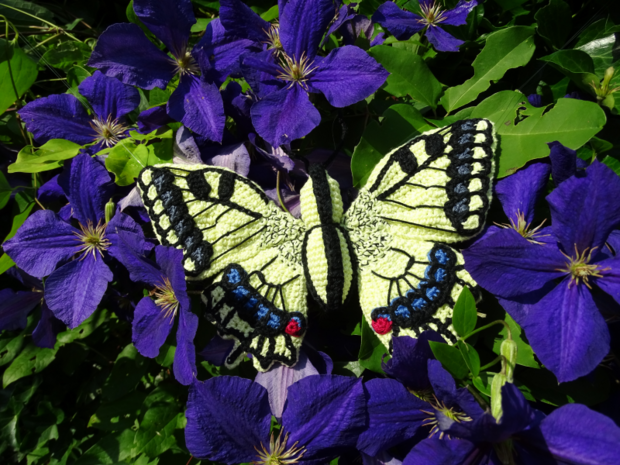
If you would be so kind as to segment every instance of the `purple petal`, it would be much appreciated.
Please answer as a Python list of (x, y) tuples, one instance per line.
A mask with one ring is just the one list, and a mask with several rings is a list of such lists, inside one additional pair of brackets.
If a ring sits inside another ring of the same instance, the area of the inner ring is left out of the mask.
[(373, 47), (378, 45), (382, 45), (385, 41), (385, 34), (384, 32), (380, 32), (372, 39), (370, 43), (370, 47)]
[(274, 147), (267, 143), (265, 143), (267, 150), (265, 150), (257, 144), (257, 139), (255, 134), (250, 134), (249, 139), (256, 151), (266, 159), (275, 169), (289, 172), (295, 168), (295, 163), (281, 147)]
[(322, 38), (329, 24), (335, 15), (335, 11), (332, 0), (289, 0), (280, 15), (280, 38), (284, 49), (289, 56), (300, 59), (304, 52), (309, 61), (313, 62)]
[(217, 142), (221, 142), (225, 123), (225, 117), (222, 99), (217, 86), (191, 75), (181, 77), (179, 85), (170, 98), (167, 105), (167, 109), (169, 116), (182, 123), (193, 131)]
[(457, 39), (439, 27), (435, 26), (429, 26), (425, 33), (427, 38), (437, 51), (450, 52), (458, 52), (460, 47), (464, 42), (464, 41)]
[[(286, 188), (280, 188), (280, 196), (286, 208), (291, 215), (296, 218), (301, 218), (301, 211), (300, 196), (298, 192), (294, 192)], [(276, 188), (264, 191), (267, 195), (276, 205), (280, 206), (280, 200), (278, 197), (278, 193)]]
[(329, 461), (337, 456), (342, 451), (355, 445), (358, 437), (366, 427), (366, 397), (361, 379), (332, 375), (318, 375), (306, 377), (288, 388), (288, 401), (282, 417), (282, 427), (291, 434), (289, 440), (291, 444), (299, 440), (299, 445), (306, 447), (304, 461), (317, 460)]
[(170, 282), (176, 297), (182, 309), (189, 310), (190, 306), (190, 302), (186, 291), (187, 287), (183, 265), (183, 250), (171, 247), (155, 246), (156, 263), (161, 267), (163, 274)]
[(31, 310), (35, 308), (41, 301), (43, 297), (43, 293), (39, 292), (29, 292), (21, 291), (15, 292), (10, 289), (0, 290), (0, 330), (9, 330), (22, 329), (27, 326), (27, 317)]
[(555, 410), (540, 423), (540, 430), (548, 449), (556, 460), (566, 463), (595, 464), (616, 464), (620, 455), (620, 430), (611, 419), (582, 405), (576, 404), (567, 404)]
[(234, 341), (224, 339), (217, 335), (216, 334), (209, 342), (199, 353), (202, 358), (208, 362), (216, 366), (223, 366), (228, 355), (231, 351), (234, 345)]
[(588, 248), (599, 248), (603, 246), (605, 241), (611, 232), (620, 225), (620, 178), (609, 167), (595, 160), (586, 171), (584, 177), (571, 177), (558, 186), (547, 198), (550, 207), (552, 219), (552, 226), (556, 236), (566, 252), (572, 255), (575, 251), (575, 247), (581, 254)]
[(82, 105), (73, 95), (62, 94), (60, 95), (52, 95), (35, 100), (29, 103), (18, 112), (29, 132), (33, 133), (35, 139), (42, 144), (52, 139), (66, 139), (81, 145), (87, 144), (95, 140), (95, 134), (90, 125), (91, 119)]
[(32, 289), (32, 291), (38, 290), (43, 291), (44, 289), (41, 279), (36, 278), (28, 274), (23, 270), (17, 267), (10, 267), (6, 272), (7, 275), (13, 278), (18, 281), (27, 288)]
[(362, 465), (402, 465), (402, 461), (399, 460), (393, 457), (387, 452), (382, 452), (374, 457), (370, 457), (370, 456), (362, 452)]
[(477, 0), (460, 0), (453, 10), (449, 10), (444, 12), (443, 16), (444, 20), (440, 23), (455, 26), (457, 26), (466, 24), (466, 19), (470, 11), (478, 5)]
[(176, 132), (173, 149), (174, 153), (173, 162), (177, 164), (185, 164), (194, 165), (203, 163), (201, 156), (200, 150), (190, 130), (189, 130), (183, 126)]
[(355, 16), (352, 20), (347, 23), (342, 31), (344, 45), (353, 45), (359, 36), (363, 35), (365, 38), (370, 39), (374, 32), (374, 26), (371, 20), (365, 16), (360, 14)]
[(198, 317), (188, 309), (181, 308), (179, 314), (179, 320), (177, 332), (177, 345), (174, 359), (173, 370), (176, 380), (184, 385), (190, 385), (196, 374), (196, 353), (194, 344), (194, 340), (198, 326)]
[(609, 332), (606, 324), (594, 302), (589, 290), (582, 284), (568, 286), (569, 278), (562, 281), (532, 309), (522, 326), (534, 351), (545, 367), (554, 373), (560, 382), (571, 381), (592, 372), (609, 351)]
[(450, 374), (443, 368), (441, 363), (437, 360), (428, 360), (428, 375), (434, 392), (438, 399), (451, 408), (457, 405), (457, 394), (456, 383)]
[(190, 387), (186, 413), (187, 423), (185, 431), (186, 445), (193, 456), (227, 464), (250, 462), (257, 458), (255, 447), (260, 448), (261, 443), (268, 447), (269, 434), (271, 419), (267, 392), (262, 386), (247, 379), (227, 376), (222, 376), (209, 379), (203, 383), (195, 379)]
[(111, 180), (108, 172), (103, 166), (88, 155), (81, 153), (72, 160), (70, 174), (69, 197), (73, 212), (73, 216), (85, 227), (89, 221), (96, 225), (100, 220), (104, 219), (105, 209), (105, 205), (110, 199), (112, 195), (114, 185)]
[(609, 258), (596, 263), (599, 267), (602, 277), (598, 278), (594, 278), (594, 283), (605, 292), (614, 298), (620, 304), (620, 256), (615, 257)]
[(172, 313), (166, 316), (166, 311), (155, 304), (153, 300), (149, 297), (144, 297), (137, 305), (135, 309), (132, 325), (132, 341), (140, 354), (146, 357), (153, 358), (159, 356), (159, 350), (164, 343), (174, 323), (174, 314)]
[(419, 15), (400, 9), (395, 3), (391, 2), (382, 3), (372, 17), (372, 21), (379, 24), (386, 29), (399, 40), (406, 40), (416, 33), (423, 29), (425, 25)]
[(281, 73), (282, 69), (273, 59), (273, 54), (270, 50), (262, 53), (253, 54), (243, 57), (243, 65), (260, 71), (268, 76), (277, 77)]
[(57, 214), (49, 210), (40, 210), (31, 215), (21, 227), (13, 238), (3, 244), (4, 251), (14, 260), (17, 265), (27, 273), (38, 278), (43, 278), (51, 273), (59, 262), (67, 260), (77, 253), (79, 244), (75, 235), (78, 231), (60, 218)]
[(276, 78), (282, 68), (276, 63), (276, 54), (271, 50), (267, 50), (259, 53), (245, 55), (240, 59), (243, 76), (251, 87), (254, 93), (257, 97), (262, 98), (283, 88), (285, 82)]
[(344, 46), (331, 51), (311, 76), (308, 84), (311, 92), (323, 92), (330, 104), (339, 108), (347, 106), (360, 101), (372, 94), (383, 85), (389, 74), (386, 70), (363, 50), (354, 46)]
[(162, 283), (163, 279), (163, 272), (150, 260), (145, 257), (142, 252), (136, 248), (134, 239), (130, 233), (121, 231), (117, 235), (117, 244), (115, 248), (113, 256), (128, 270), (131, 280), (135, 282), (141, 282), (154, 286)]
[(267, 389), (269, 397), (269, 402), (272, 414), (278, 419), (281, 418), (287, 398), (289, 386), (302, 379), (308, 376), (320, 374), (308, 359), (304, 352), (301, 350), (298, 362), (292, 368), (279, 364), (273, 367), (268, 372), (258, 372), (254, 381)]
[(66, 329), (66, 326), (59, 320), (53, 314), (45, 302), (42, 303), (41, 310), (41, 318), (32, 334), (34, 344), (39, 347), (46, 348), (54, 348), (58, 334)]
[(538, 94), (531, 94), (527, 96), (527, 99), (530, 104), (531, 105), (536, 108), (539, 108), (543, 106), (542, 101), (542, 96)]
[(253, 105), (251, 111), (252, 121), (259, 135), (273, 146), (283, 145), (307, 135), (320, 123), (320, 114), (311, 103), (306, 92), (301, 89), (298, 85), (294, 85), (291, 89), (285, 88), (270, 94), (262, 100)]
[(166, 105), (160, 105), (141, 112), (137, 121), (139, 132), (146, 134), (152, 132), (169, 123), (174, 122), (174, 120), (168, 115)]
[(56, 317), (65, 323), (71, 329), (77, 327), (95, 311), (105, 292), (108, 284), (113, 278), (113, 274), (100, 256), (95, 259), (91, 253), (83, 259), (77, 259), (66, 264), (55, 271), (47, 278), (45, 294), (46, 302)]
[(87, 65), (99, 69), (106, 75), (120, 79), (123, 83), (150, 90), (156, 87), (164, 89), (175, 74), (175, 63), (163, 52), (148, 40), (138, 25), (134, 24), (119, 23), (108, 27), (99, 38)]
[(549, 281), (564, 276), (564, 272), (556, 270), (565, 267), (566, 259), (554, 245), (546, 245), (532, 244), (512, 229), (503, 229), (485, 236), (463, 251), (465, 266), (476, 282), (492, 293), (504, 297), (515, 296), (540, 289)]
[(208, 156), (203, 156), (203, 159), (206, 164), (216, 166), (227, 168), (245, 177), (249, 174), (251, 159), (250, 161), (250, 156), (244, 144), (239, 142), (238, 144), (223, 146)]
[(523, 169), (522, 169), (498, 182), (495, 189), (499, 199), (508, 218), (516, 223), (519, 211), (524, 214), (527, 223), (531, 223), (534, 218), (534, 208), (538, 199), (544, 191), (551, 171), (551, 166), (547, 163), (534, 163)]
[(371, 456), (375, 456), (380, 452), (399, 444), (415, 436), (422, 423), (429, 416), (421, 411), (431, 408), (429, 404), (421, 400), (407, 390), (400, 382), (390, 379), (374, 379), (367, 382), (365, 386), (369, 394), (368, 406), (369, 426), (359, 437), (357, 444), (357, 449)]
[[(261, 50), (260, 45), (252, 40), (236, 36), (225, 29), (220, 20), (222, 18), (216, 18), (208, 24), (206, 30), (201, 39), (191, 52), (200, 66), (203, 74), (209, 82), (223, 83), (230, 74), (236, 74), (241, 71), (240, 62), (240, 57), (252, 50), (257, 52)], [(222, 14), (223, 5), (220, 9), (220, 14)]]
[(416, 339), (406, 336), (395, 337), (392, 339), (393, 347), (393, 351), (392, 358), (386, 363), (382, 363), (382, 367), (386, 374), (395, 378), (407, 387), (415, 391), (419, 391), (427, 389), (431, 387), (428, 377), (427, 361), (435, 358), (427, 341), (445, 342), (442, 337), (433, 331), (425, 331)]
[[(437, 435), (433, 437), (425, 439), (415, 446), (404, 459), (403, 465), (418, 465), (420, 464), (431, 465), (474, 464), (500, 465), (482, 460), (481, 454), (474, 443), (464, 440), (450, 440), (446, 438), (440, 439)], [(477, 461), (468, 461), (472, 457), (476, 457)]]
[(221, 0), (219, 13), (222, 24), (226, 31), (231, 34), (242, 38), (246, 38), (259, 43), (264, 42), (267, 38), (266, 32), (270, 30), (271, 25), (241, 1), (237, 0)]
[(79, 92), (88, 100), (97, 116), (104, 120), (109, 117), (113, 120), (125, 115), (137, 108), (140, 102), (140, 96), (137, 90), (133, 87), (124, 84), (117, 79), (108, 77), (103, 74), (98, 70), (92, 76), (85, 79), (79, 86)]
[(184, 56), (189, 38), (191, 26), (196, 22), (192, 5), (190, 0), (134, 0), (134, 10), (139, 19), (144, 23), (151, 32), (165, 44), (168, 49), (175, 57), (180, 58)]
[[(106, 235), (112, 244), (108, 250), (110, 254), (118, 260), (122, 262), (122, 258), (118, 258), (120, 247), (130, 247), (139, 254), (149, 251), (153, 248), (152, 244), (146, 240), (142, 228), (128, 215), (121, 212), (117, 212), (107, 225), (106, 231)], [(122, 242), (118, 235), (122, 233), (123, 239)], [(121, 207), (121, 201), (118, 206)]]
[(549, 157), (551, 161), (552, 177), (555, 185), (557, 186), (561, 183), (577, 173), (577, 153), (576, 151), (564, 146), (557, 141), (555, 141), (547, 144), (550, 148), (550, 153)]
[(320, 45), (321, 48), (328, 40), (330, 35), (337, 31), (346, 22), (352, 20), (355, 16), (355, 12), (351, 5), (343, 5), (338, 11), (333, 21), (332, 21), (326, 34)]
[(37, 191), (37, 199), (44, 203), (55, 201), (59, 201), (65, 199), (65, 194), (62, 188), (58, 183), (58, 176), (60, 175), (56, 175), (41, 186)]

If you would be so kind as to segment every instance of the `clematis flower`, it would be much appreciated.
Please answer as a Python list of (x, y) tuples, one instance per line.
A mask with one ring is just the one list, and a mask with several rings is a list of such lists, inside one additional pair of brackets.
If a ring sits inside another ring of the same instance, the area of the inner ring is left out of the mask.
[[(464, 251), (465, 267), (479, 284), (500, 298), (500, 302), (511, 316), (522, 326), (534, 351), (546, 367), (554, 373), (560, 382), (570, 381), (590, 373), (609, 351), (609, 332), (601, 311), (608, 311), (609, 306), (599, 303), (599, 295), (592, 290), (596, 287), (620, 303), (620, 258), (611, 253), (606, 244), (614, 229), (620, 226), (620, 206), (617, 201), (620, 196), (620, 178), (604, 164), (596, 161), (583, 172), (563, 181), (547, 198), (551, 213), (552, 225), (544, 231), (550, 236), (540, 241), (514, 228), (500, 230), (484, 236)], [(533, 193), (527, 188), (514, 187), (511, 199), (513, 205), (524, 205), (523, 215), (527, 215), (532, 204)], [(514, 185), (522, 181), (524, 177), (517, 177)]]
[(538, 94), (531, 94), (527, 96), (527, 99), (530, 104), (531, 105), (536, 108), (539, 108), (543, 106), (542, 101), (542, 96)]
[(407, 336), (394, 338), (393, 357), (387, 364), (383, 364), (384, 372), (396, 379), (372, 379), (365, 384), (369, 394), (368, 406), (369, 418), (369, 427), (359, 437), (357, 447), (362, 452), (373, 457), (392, 447), (413, 439), (421, 440), (426, 437), (438, 435), (443, 438), (444, 433), (440, 426), (448, 420), (455, 422), (470, 422), (484, 413), (466, 388), (457, 388), (454, 380), (438, 361), (434, 359), (428, 341), (444, 342), (442, 338), (432, 331), (426, 331), (416, 340)]
[(282, 415), (280, 435), (276, 438), (270, 432), (271, 414), (268, 392), (263, 386), (248, 379), (226, 376), (215, 377), (203, 382), (195, 380), (190, 388), (187, 411), (186, 445), (193, 456), (227, 464), (252, 462), (256, 464), (293, 463), (320, 465), (327, 463), (355, 444), (358, 435), (366, 426), (365, 390), (360, 379), (333, 375), (313, 375), (301, 379), (288, 387), (288, 399)]
[(107, 263), (109, 255), (118, 258), (120, 245), (116, 234), (119, 229), (131, 234), (133, 246), (139, 249), (144, 248), (145, 241), (141, 228), (127, 215), (118, 212), (109, 223), (105, 223), (105, 205), (111, 195), (113, 186), (108, 173), (102, 165), (86, 154), (81, 154), (73, 159), (68, 170), (68, 185), (66, 193), (70, 201), (69, 207), (78, 225), (77, 229), (51, 210), (40, 210), (31, 215), (13, 237), (3, 245), (5, 251), (22, 270), (38, 279), (48, 276), (45, 282), (45, 300), (54, 316), (73, 329), (80, 324), (94, 312), (114, 276)]
[(191, 51), (188, 45), (191, 27), (196, 21), (190, 0), (135, 0), (133, 6), (137, 16), (155, 36), (164, 43), (172, 57), (162, 51), (149, 41), (138, 25), (122, 23), (109, 26), (100, 37), (87, 65), (103, 70), (106, 75), (120, 79), (124, 83), (147, 89), (158, 87), (164, 89), (175, 75), (181, 77), (178, 86), (171, 96), (166, 107), (168, 115), (194, 131), (214, 141), (221, 141), (225, 118), (222, 101), (218, 87), (231, 70), (229, 63), (219, 67), (216, 63), (223, 48), (227, 51), (234, 49), (238, 53), (242, 52), (248, 44), (241, 41), (227, 42), (227, 37), (218, 19), (211, 22), (200, 42)]
[[(151, 287), (150, 295), (140, 300), (135, 309), (132, 325), (132, 341), (140, 353), (145, 357), (154, 358), (159, 355), (159, 351), (169, 334), (178, 315), (178, 325), (176, 335), (177, 344), (173, 366), (174, 377), (182, 384), (187, 385), (191, 384), (196, 371), (194, 339), (198, 325), (198, 317), (190, 311), (190, 301), (187, 294), (185, 276), (182, 263), (183, 257), (182, 250), (169, 247), (155, 246), (155, 262), (151, 261), (133, 247), (126, 246), (119, 249), (121, 259), (129, 272), (132, 281), (144, 283)], [(128, 244), (130, 240), (125, 232), (119, 232), (120, 243)]]
[(406, 40), (415, 34), (423, 30), (428, 40), (438, 51), (457, 52), (464, 42), (454, 37), (441, 28), (440, 25), (448, 25), (457, 26), (466, 24), (466, 19), (470, 11), (479, 4), (477, 0), (460, 0), (453, 10), (443, 10), (436, 0), (420, 0), (420, 8), (422, 16), (401, 9), (394, 3), (389, 1), (382, 4), (373, 15), (372, 21), (378, 23), (390, 32), (399, 40)]
[(52, 95), (30, 102), (19, 111), (20, 116), (35, 139), (41, 144), (53, 139), (66, 139), (81, 145), (96, 143), (91, 153), (95, 153), (104, 148), (113, 146), (121, 139), (125, 137), (128, 129), (122, 118), (138, 106), (140, 99), (138, 90), (96, 71), (93, 76), (86, 78), (78, 87), (80, 94), (85, 97), (92, 109), (92, 115), (88, 114), (85, 108), (75, 96), (68, 94)]
[(376, 91), (387, 80), (388, 72), (364, 51), (356, 46), (345, 46), (333, 50), (325, 57), (317, 57), (320, 41), (334, 15), (332, 0), (289, 0), (281, 11), (279, 33), (282, 50), (276, 59), (270, 51), (244, 56), (242, 65), (245, 69), (260, 71), (265, 78), (261, 77), (259, 81), (270, 85), (269, 91), (255, 88), (259, 85), (256, 79), (248, 81), (261, 99), (251, 107), (252, 122), (258, 134), (276, 148), (306, 135), (320, 123), (320, 115), (309, 99), (309, 93), (323, 93), (331, 105), (338, 108), (347, 106), (364, 99)]
[(519, 390), (509, 383), (502, 387), (502, 402), (503, 414), (499, 422), (487, 412), (473, 421), (465, 423), (447, 420), (442, 427), (447, 436), (442, 439), (435, 436), (419, 442), (404, 459), (403, 465), (427, 464), (431, 465), (454, 464), (482, 465), (493, 464), (615, 464), (620, 453), (620, 430), (612, 420), (580, 404), (567, 404), (555, 410), (547, 417), (541, 412), (531, 408)]
[[(322, 47), (327, 41), (330, 35), (338, 31), (342, 34), (343, 43), (346, 45), (353, 45), (362, 32), (365, 37), (370, 40), (374, 33), (374, 25), (372, 21), (364, 15), (355, 13), (356, 2), (341, 7), (337, 12), (321, 44)], [(371, 41), (370, 46), (379, 45), (383, 43), (383, 35), (379, 34), (376, 38)]]

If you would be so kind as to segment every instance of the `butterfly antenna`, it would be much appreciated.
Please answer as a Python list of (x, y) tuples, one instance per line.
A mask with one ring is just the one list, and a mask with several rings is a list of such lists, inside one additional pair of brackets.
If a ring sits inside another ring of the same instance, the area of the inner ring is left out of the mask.
[(338, 154), (341, 150), (344, 145), (346, 137), (348, 131), (348, 127), (344, 120), (339, 113), (333, 123), (339, 122), (341, 126), (341, 139), (337, 146), (327, 159), (322, 163), (322, 167), (327, 170)]

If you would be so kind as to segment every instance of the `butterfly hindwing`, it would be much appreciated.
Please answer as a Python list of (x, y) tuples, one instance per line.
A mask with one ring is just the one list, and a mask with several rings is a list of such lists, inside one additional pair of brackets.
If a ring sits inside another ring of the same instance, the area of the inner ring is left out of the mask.
[[(188, 279), (197, 280), (213, 278), (213, 283), (202, 295), (207, 308), (207, 318), (217, 326), (220, 337), (236, 340), (233, 351), (227, 362), (228, 367), (236, 364), (246, 352), (251, 353), (256, 367), (260, 370), (267, 370), (276, 360), (290, 366), (296, 363), (301, 342), (306, 329), (306, 286), (301, 257), (302, 245), (305, 229), (302, 222), (279, 210), (258, 186), (251, 181), (225, 168), (200, 165), (177, 165), (168, 164), (147, 167), (140, 174), (138, 182), (144, 202), (158, 238), (163, 245), (181, 248), (184, 252), (184, 267)], [(242, 277), (238, 284), (232, 283), (230, 276), (234, 269)], [(239, 299), (240, 285), (248, 292), (243, 299)]]
[(457, 122), (450, 126), (424, 133), (386, 155), (373, 170), (367, 183), (343, 218), (358, 262), (358, 283), (361, 306), (367, 320), (388, 348), (392, 334), (415, 336), (425, 329), (434, 329), (452, 341), (454, 337), (451, 321), (453, 305), (463, 286), (475, 287), (475, 282), (464, 269), (462, 255), (447, 245), (473, 237), (482, 230), (491, 199), (495, 141), (492, 123), (486, 120), (472, 119)]

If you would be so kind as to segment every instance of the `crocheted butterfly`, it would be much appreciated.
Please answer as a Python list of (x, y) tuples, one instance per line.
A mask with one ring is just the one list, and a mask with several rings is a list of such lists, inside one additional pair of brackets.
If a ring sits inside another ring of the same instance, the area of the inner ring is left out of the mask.
[(461, 254), (446, 244), (462, 241), (482, 231), (491, 196), (495, 139), (491, 121), (472, 118), (422, 134), (386, 155), (374, 168), (366, 184), (345, 214), (338, 184), (318, 164), (309, 168), (310, 177), (300, 192), (301, 219), (296, 219), (276, 206), (255, 183), (224, 168), (200, 165), (157, 165), (144, 168), (137, 182), (160, 243), (184, 249), (184, 267), (189, 280), (215, 279), (202, 295), (207, 316), (223, 338), (235, 340), (226, 364), (232, 368), (249, 352), (258, 370), (265, 371), (276, 361), (292, 367), (296, 362), (306, 326), (307, 292), (328, 312), (341, 306), (357, 280), (362, 312), (384, 345), (389, 348), (392, 334), (415, 336), (425, 329), (434, 329), (450, 340), (455, 340), (451, 319), (453, 304), (464, 286), (476, 286), (464, 268)]

